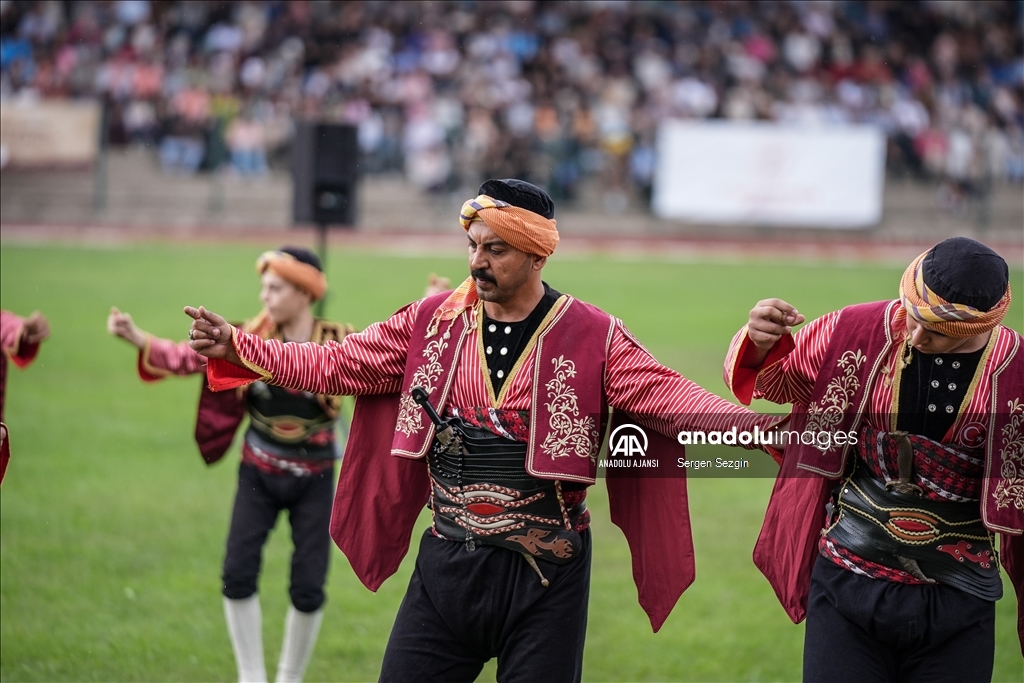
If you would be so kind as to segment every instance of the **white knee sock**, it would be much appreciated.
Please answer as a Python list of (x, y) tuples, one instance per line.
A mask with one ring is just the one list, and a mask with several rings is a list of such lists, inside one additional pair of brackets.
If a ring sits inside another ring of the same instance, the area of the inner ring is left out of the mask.
[(262, 624), (260, 604), (258, 594), (251, 595), (251, 597), (239, 600), (224, 598), (224, 609), (238, 669), (238, 679), (240, 683), (266, 683), (267, 679), (264, 658), (262, 638)]
[(311, 613), (301, 612), (293, 606), (289, 606), (286, 622), (284, 638), (276, 678), (276, 683), (301, 683), (303, 676), (316, 642), (323, 615), (323, 608)]

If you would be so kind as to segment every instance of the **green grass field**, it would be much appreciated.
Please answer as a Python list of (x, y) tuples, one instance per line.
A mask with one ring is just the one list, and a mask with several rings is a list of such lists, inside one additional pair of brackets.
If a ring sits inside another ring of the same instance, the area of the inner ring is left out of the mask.
[[(107, 335), (104, 321), (111, 305), (132, 313), (139, 326), (158, 335), (183, 339), (189, 323), (180, 307), (201, 304), (236, 320), (258, 311), (258, 281), (252, 267), (260, 248), (249, 246), (156, 246), (109, 248), (4, 246), (0, 252), (0, 306), (25, 314), (39, 308), (49, 317), (53, 332), (36, 363), (25, 371), (10, 370), (5, 421), (11, 426), (14, 454), (0, 498), (0, 678), (4, 681), (234, 681), (235, 669), (221, 607), (219, 573), (237, 466), (237, 455), (207, 469), (191, 440), (200, 379), (173, 379), (149, 386), (137, 380), (133, 348)], [(584, 675), (590, 681), (750, 681), (799, 680), (803, 629), (790, 623), (750, 558), (772, 482), (767, 479), (701, 479), (690, 482), (691, 508), (697, 556), (697, 577), (660, 633), (653, 635), (636, 599), (625, 540), (608, 519), (603, 483), (593, 487), (589, 501), (594, 512), (594, 569)], [(850, 303), (893, 297), (901, 270), (898, 266), (646, 261), (556, 256), (544, 272), (549, 283), (620, 316), (661, 361), (722, 395), (721, 362), (729, 340), (757, 299), (779, 295), (811, 317)], [(412, 568), (411, 556), (376, 595), (362, 588), (339, 551), (334, 552), (323, 628), (306, 680), (375, 681), (388, 634)], [(333, 251), (330, 255), (328, 316), (364, 327), (419, 295), (431, 270), (461, 281), (466, 269), (462, 259)], [(290, 545), (286, 520), (280, 521), (267, 547), (261, 589), (268, 668), (273, 675), (282, 636)], [(1007, 583), (1007, 595), (998, 605), (995, 680), (1022, 681), (1024, 669), (1014, 628), (1016, 603)], [(1007, 323), (1021, 330), (1024, 309), (1018, 296)], [(1013, 273), (1014, 292), (1024, 292), (1024, 272)], [(493, 681), (493, 663), (481, 677)]]

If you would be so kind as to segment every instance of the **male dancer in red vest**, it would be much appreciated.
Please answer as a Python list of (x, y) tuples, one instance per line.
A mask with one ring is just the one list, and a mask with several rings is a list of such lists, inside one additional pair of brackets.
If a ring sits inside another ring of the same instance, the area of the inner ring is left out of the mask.
[(40, 343), (49, 336), (50, 330), (47, 319), (36, 310), (28, 319), (24, 319), (9, 311), (0, 311), (0, 483), (2, 483), (10, 457), (9, 431), (3, 419), (8, 362), (8, 358), (20, 368), (26, 368), (37, 356)]
[[(259, 382), (237, 392), (213, 393), (204, 386), (199, 405), (195, 439), (208, 465), (223, 457), (246, 413), (250, 418), (242, 446), (242, 456), (223, 569), (224, 608), (241, 681), (266, 681), (262, 641), (260, 601), (257, 593), (263, 546), (281, 511), (287, 509), (295, 548), (291, 560), (290, 605), (276, 681), (300, 681), (316, 641), (323, 613), (324, 587), (330, 557), (329, 522), (331, 506), (334, 462), (338, 455), (334, 436), (339, 398), (330, 395), (298, 392)], [(319, 344), (341, 340), (352, 328), (313, 317), (311, 304), (325, 295), (327, 285), (318, 256), (303, 248), (287, 247), (260, 255), (256, 266), (262, 282), (261, 298), (265, 310), (241, 327), (258, 338)], [(137, 327), (130, 316), (113, 308), (108, 319), (108, 331), (138, 347), (138, 373), (148, 383), (172, 375), (206, 374), (206, 358), (192, 350), (187, 343), (156, 338)]]
[[(776, 298), (760, 301), (733, 342), (725, 367), (725, 380), (742, 403), (754, 397), (795, 405), (791, 430), (813, 435), (788, 446), (754, 557), (795, 623), (807, 616), (803, 673), (806, 681), (989, 681), (993, 670), (995, 601), (1002, 596), (999, 559), (1015, 585), (1019, 604), (1024, 596), (1024, 366), (1021, 334), (1000, 324), (1010, 305), (1007, 263), (978, 241), (959, 237), (945, 240), (913, 261), (902, 276), (898, 299), (848, 307), (814, 320), (793, 336), (789, 328), (804, 321), (793, 306)], [(992, 542), (996, 533), (1002, 534), (999, 555)], [(1024, 640), (1024, 608), (1017, 626)]]
[[(422, 537), (414, 574), (392, 630), (382, 666), (381, 680), (472, 681), (489, 658), (497, 657), (499, 681), (580, 681), (589, 589), (591, 546), (585, 491), (594, 482), (602, 429), (609, 408), (638, 422), (651, 434), (646, 457), (667, 463), (679, 430), (768, 429), (774, 421), (722, 400), (660, 364), (632, 336), (621, 321), (544, 283), (540, 273), (558, 242), (553, 203), (546, 193), (526, 181), (488, 180), (464, 207), (459, 220), (467, 235), (470, 277), (454, 290), (423, 299), (335, 345), (284, 345), (243, 333), (208, 311), (190, 308), (194, 349), (211, 358), (207, 373), (213, 388), (231, 388), (256, 380), (310, 391), (359, 395), (332, 518), (332, 535), (366, 585), (374, 590), (398, 568), (418, 513), (429, 500), (434, 524)], [(693, 576), (693, 555), (683, 478), (679, 477), (608, 478), (612, 519), (623, 528), (632, 548), (640, 600), (657, 631)], [(436, 415), (420, 408), (429, 401)]]

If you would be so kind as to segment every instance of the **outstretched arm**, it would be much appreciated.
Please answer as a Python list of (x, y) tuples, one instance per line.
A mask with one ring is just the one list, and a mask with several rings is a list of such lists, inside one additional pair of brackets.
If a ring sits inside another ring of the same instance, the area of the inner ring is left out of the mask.
[(169, 375), (183, 376), (205, 372), (207, 359), (194, 351), (186, 341), (179, 342), (158, 338), (139, 328), (134, 323), (131, 315), (112, 307), (107, 320), (107, 329), (110, 334), (123, 339), (134, 346), (139, 350), (137, 366), (140, 377), (145, 381), (154, 381)]
[(186, 307), (185, 312), (193, 318), (191, 347), (210, 359), (208, 374), (211, 387), (220, 390), (244, 385), (259, 379), (279, 386), (328, 395), (352, 395), (390, 393), (400, 389), (413, 326), (420, 302), (416, 302), (405, 307), (385, 321), (373, 324), (362, 332), (347, 335), (341, 343), (330, 341), (322, 345), (313, 343), (284, 343), (274, 340), (264, 340), (231, 327), (219, 316), (202, 308)]
[(147, 339), (150, 335), (146, 332), (137, 327), (134, 323), (131, 315), (125, 312), (121, 312), (117, 307), (112, 307), (108, 315), (107, 324), (108, 333), (124, 340), (141, 350), (145, 347)]
[(632, 415), (640, 422), (674, 440), (682, 430), (726, 431), (735, 426), (740, 430), (752, 431), (755, 425), (767, 432), (780, 420), (777, 416), (757, 414), (715, 395), (671, 369), (660, 364), (629, 332), (621, 322), (617, 321), (609, 351), (605, 385), (609, 405)]

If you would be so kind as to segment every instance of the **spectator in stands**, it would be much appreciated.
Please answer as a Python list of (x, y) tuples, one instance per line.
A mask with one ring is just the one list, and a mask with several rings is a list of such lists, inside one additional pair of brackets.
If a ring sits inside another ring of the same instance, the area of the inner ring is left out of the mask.
[(228, 125), (225, 138), (230, 155), (232, 168), (243, 177), (260, 177), (267, 171), (266, 152), (266, 139), (264, 127), (247, 112), (243, 112)]
[[(154, 135), (153, 113), (164, 128), (159, 157), (166, 169), (189, 173), (218, 166), (217, 147), (235, 115), (229, 106), (211, 112), (211, 97), (272, 102), (275, 123), (260, 113), (271, 148), (287, 143), (289, 122), (302, 117), (357, 124), (368, 170), (403, 170), (424, 191), (473, 186), (486, 176), (526, 176), (569, 200), (585, 177), (596, 179), (612, 209), (647, 193), (652, 131), (667, 117), (777, 120), (802, 125), (865, 123), (880, 125), (890, 137), (890, 172), (948, 180), (946, 187), (964, 187), (965, 164), (982, 163), (993, 182), (1020, 182), (1024, 173), (1024, 40), (1019, 31), (1022, 4), (1010, 2), (941, 3), (637, 2), (595, 3), (444, 2), (270, 2), (133, 2), (0, 3), (0, 97), (106, 97), (113, 101), (111, 126), (133, 141)], [(961, 122), (981, 111), (980, 128)]]

